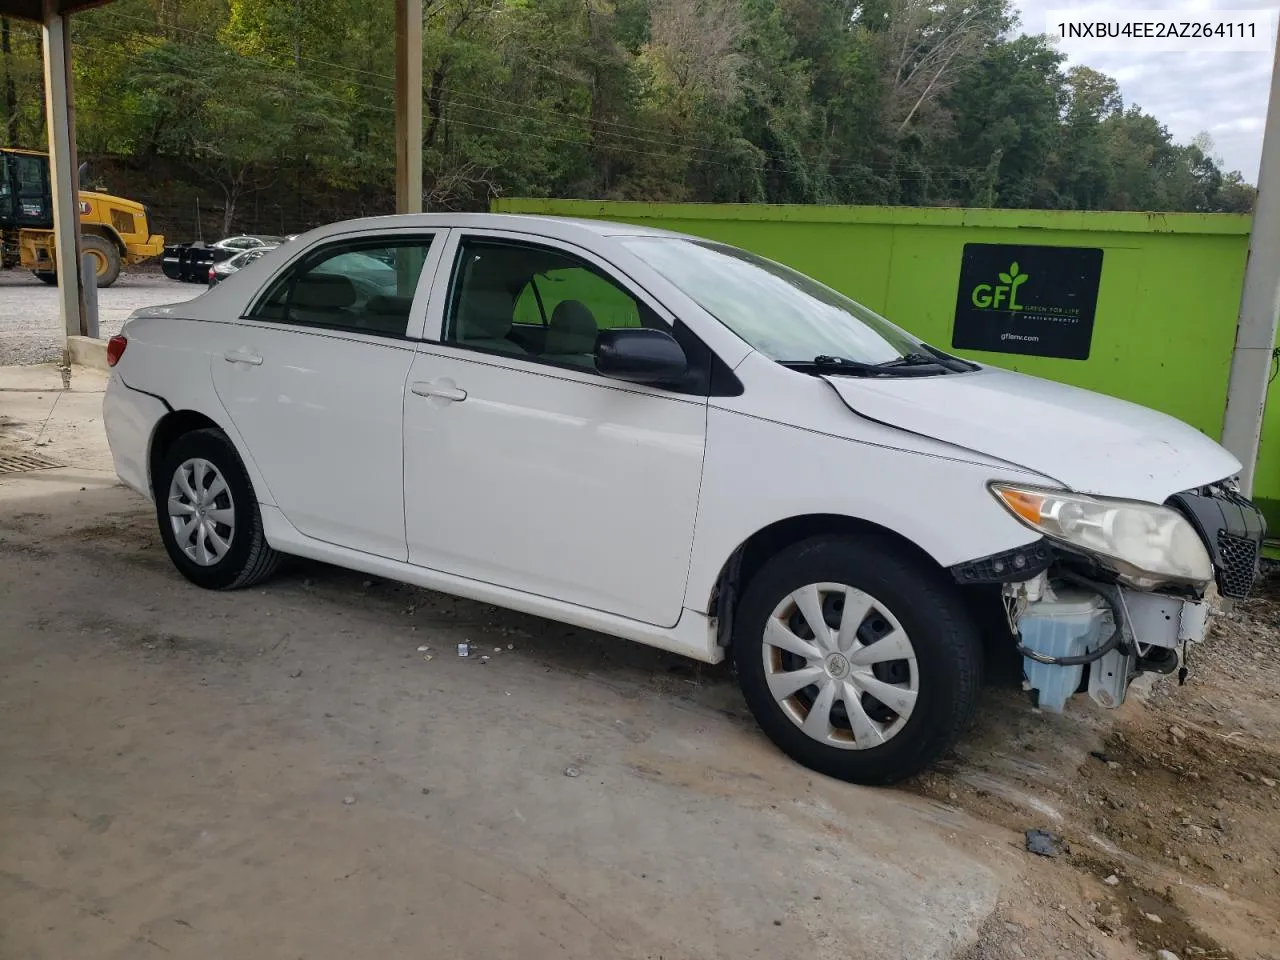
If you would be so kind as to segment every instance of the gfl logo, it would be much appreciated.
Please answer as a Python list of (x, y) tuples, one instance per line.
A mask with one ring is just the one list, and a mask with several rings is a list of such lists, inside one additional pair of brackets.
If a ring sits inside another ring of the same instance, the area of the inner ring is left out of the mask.
[(980, 284), (974, 287), (971, 296), (973, 305), (979, 308), (1004, 309), (1015, 311), (1023, 309), (1017, 301), (1018, 289), (1030, 276), (1019, 272), (1019, 266), (1016, 261), (1011, 264), (1008, 273), (999, 273), (1000, 285)]

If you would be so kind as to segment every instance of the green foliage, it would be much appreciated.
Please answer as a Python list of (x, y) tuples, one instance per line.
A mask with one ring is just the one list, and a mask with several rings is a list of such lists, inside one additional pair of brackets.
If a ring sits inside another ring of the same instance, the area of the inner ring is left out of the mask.
[(342, 114), (333, 107), (344, 105), (340, 98), (328, 95), (300, 72), (263, 66), (247, 72), (246, 61), (222, 44), (206, 41), (176, 43), (169, 41), (139, 52), (132, 60), (125, 89), (133, 106), (132, 115), (147, 133), (147, 148), (157, 154), (182, 158), (196, 174), (219, 185), (226, 199), (225, 229), (230, 230), (236, 202), (245, 189), (259, 187), (283, 167), (314, 160), (317, 164), (345, 148), (348, 138)]
[[(1115, 80), (1087, 67), (1065, 68), (1044, 37), (1016, 36), (1008, 0), (424, 0), (424, 186), (428, 207), (481, 208), (496, 194), (663, 200), (953, 205), (1083, 209), (1250, 210), (1255, 192), (1239, 173), (1224, 171), (1207, 140), (1178, 145), (1156, 118), (1124, 103)], [(226, 227), (234, 221), (237, 199), (305, 171), (338, 190), (389, 193), (394, 163), (393, 0), (118, 0), (74, 18), (78, 136), (83, 153), (179, 160), (201, 184), (222, 189)], [(0, 76), (0, 131), (11, 141), (39, 147), (43, 132), (37, 33), (13, 22)]]

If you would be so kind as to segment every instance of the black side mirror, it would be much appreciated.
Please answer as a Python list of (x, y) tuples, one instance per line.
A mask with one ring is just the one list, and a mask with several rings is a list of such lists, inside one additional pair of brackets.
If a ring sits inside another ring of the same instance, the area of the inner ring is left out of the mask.
[(669, 333), (660, 330), (640, 328), (620, 328), (599, 332), (596, 342), (596, 368), (599, 373), (610, 378), (631, 382), (652, 384), (676, 381), (686, 373), (687, 359), (683, 349)]

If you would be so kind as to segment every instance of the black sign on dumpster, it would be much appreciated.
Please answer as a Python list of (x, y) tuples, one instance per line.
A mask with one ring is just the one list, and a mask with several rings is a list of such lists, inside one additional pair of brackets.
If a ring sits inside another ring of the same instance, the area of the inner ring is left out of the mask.
[(1081, 360), (1089, 358), (1103, 257), (1102, 249), (993, 244), (968, 244), (964, 245), (952, 340), (953, 348)]

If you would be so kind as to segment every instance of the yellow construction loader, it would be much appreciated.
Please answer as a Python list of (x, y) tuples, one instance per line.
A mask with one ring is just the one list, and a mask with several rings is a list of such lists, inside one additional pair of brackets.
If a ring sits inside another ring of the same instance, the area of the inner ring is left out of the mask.
[[(47, 154), (17, 149), (0, 149), (0, 267), (25, 267), (46, 283), (56, 283), (57, 277), (50, 168)], [(106, 287), (115, 282), (123, 265), (132, 264), (162, 254), (164, 246), (164, 236), (151, 234), (146, 208), (138, 202), (102, 193), (81, 190), (79, 196), (82, 252), (91, 256), (96, 267), (97, 286)]]

